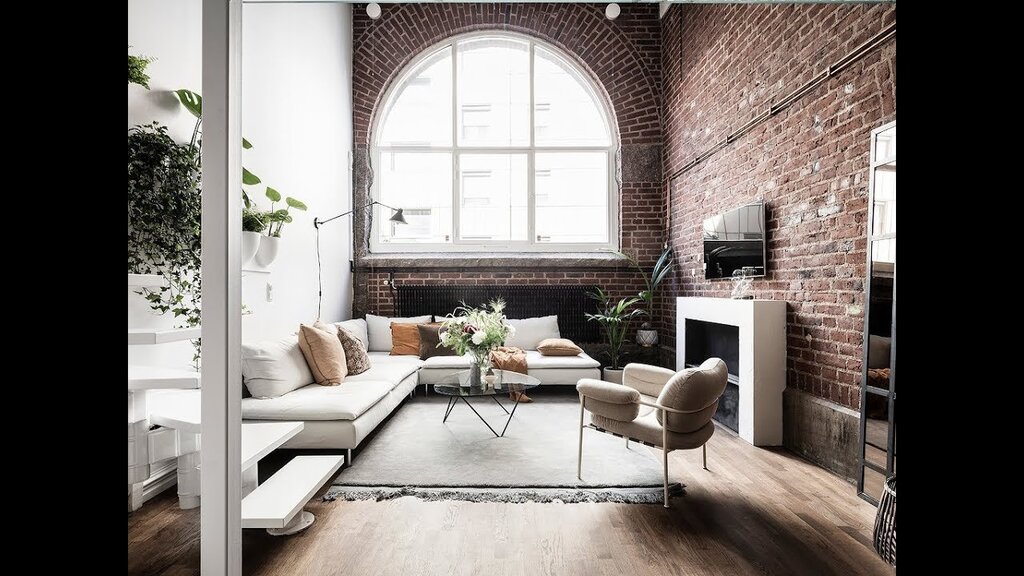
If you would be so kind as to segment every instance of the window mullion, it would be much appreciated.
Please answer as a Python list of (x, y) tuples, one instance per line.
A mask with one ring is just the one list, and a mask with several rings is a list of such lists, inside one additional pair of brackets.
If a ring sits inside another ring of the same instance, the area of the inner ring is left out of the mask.
[(535, 43), (529, 42), (529, 118), (530, 149), (527, 155), (527, 199), (528, 203), (527, 210), (527, 242), (531, 245), (536, 243), (536, 233), (535, 212), (536, 208), (535, 189), (536, 180), (535, 169), (535, 153), (534, 148), (536, 143), (535, 128), (535, 80), (534, 76), (535, 68)]
[(451, 188), (452, 194), (452, 212), (450, 228), (451, 240), (453, 244), (458, 243), (460, 228), (460, 197), (459, 174), (459, 152), (458, 129), (459, 122), (458, 109), (459, 98), (458, 89), (458, 42), (452, 42), (452, 49), (452, 157), (452, 184)]

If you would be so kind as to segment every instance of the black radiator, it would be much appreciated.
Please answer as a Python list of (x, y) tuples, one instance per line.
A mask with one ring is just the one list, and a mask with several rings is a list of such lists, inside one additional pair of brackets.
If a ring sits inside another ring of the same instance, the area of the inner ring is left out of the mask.
[(557, 315), (560, 335), (578, 343), (592, 343), (601, 341), (598, 323), (587, 321), (585, 313), (597, 312), (596, 302), (586, 295), (595, 286), (573, 285), (539, 286), (522, 285), (496, 286), (419, 285), (404, 286), (396, 286), (398, 315), (402, 316), (435, 315), (447, 315), (464, 302), (471, 307), (480, 306), (499, 296), (506, 301), (505, 317), (516, 319)]

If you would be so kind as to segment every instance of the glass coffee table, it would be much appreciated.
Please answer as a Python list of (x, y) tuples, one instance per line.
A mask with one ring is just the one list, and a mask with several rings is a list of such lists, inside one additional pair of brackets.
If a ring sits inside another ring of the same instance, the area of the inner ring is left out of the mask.
[[(518, 405), (521, 394), (526, 390), (537, 387), (540, 383), (539, 379), (524, 374), (502, 370), (493, 369), (494, 378), (490, 378), (493, 382), (481, 381), (480, 385), (470, 385), (470, 370), (465, 370), (443, 377), (440, 383), (434, 385), (434, 392), (450, 397), (442, 423), (446, 422), (454, 407), (460, 400), (468, 406), (496, 437), (503, 437)], [(495, 402), (509, 415), (501, 434), (497, 433), (472, 405), (469, 401), (470, 397), (489, 397)], [(498, 400), (497, 396), (515, 392), (518, 393), (511, 412)]]

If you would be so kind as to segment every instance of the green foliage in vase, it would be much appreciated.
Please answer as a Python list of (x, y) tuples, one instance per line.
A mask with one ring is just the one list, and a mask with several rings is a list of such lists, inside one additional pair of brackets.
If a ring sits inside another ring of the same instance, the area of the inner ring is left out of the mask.
[(604, 331), (607, 347), (603, 354), (607, 356), (613, 369), (617, 369), (621, 367), (623, 353), (622, 349), (630, 323), (638, 316), (644, 314), (643, 310), (632, 307), (643, 299), (637, 297), (623, 298), (617, 301), (613, 300), (608, 293), (598, 287), (588, 295), (598, 303), (598, 314), (586, 314), (587, 319), (598, 322)]
[(128, 129), (128, 273), (159, 274), (165, 279), (167, 285), (154, 289), (145, 289), (141, 292), (154, 311), (161, 313), (172, 312), (181, 327), (199, 326), (201, 317), (201, 238), (201, 205), (200, 174), (196, 149), (176, 143), (168, 134), (166, 126), (155, 123)]
[(477, 356), (484, 356), (491, 350), (500, 346), (514, 333), (514, 328), (506, 323), (504, 313), (505, 301), (499, 298), (480, 308), (469, 307), (464, 303), (454, 311), (453, 315), (444, 319), (440, 331), (440, 340), (439, 345), (453, 349), (459, 356), (469, 352)]
[(147, 89), (150, 89), (149, 83), (150, 78), (146, 73), (146, 68), (153, 60), (153, 58), (138, 56), (128, 54), (128, 83), (140, 85)]

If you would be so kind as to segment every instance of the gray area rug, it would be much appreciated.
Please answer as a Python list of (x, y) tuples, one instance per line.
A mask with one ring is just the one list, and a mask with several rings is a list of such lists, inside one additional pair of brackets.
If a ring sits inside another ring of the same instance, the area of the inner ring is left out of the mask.
[[(632, 442), (628, 450), (623, 439), (586, 429), (584, 435), (583, 482), (576, 478), (579, 406), (576, 394), (542, 392), (535, 394), (535, 403), (519, 405), (504, 437), (497, 439), (467, 406), (460, 401), (444, 424), (442, 421), (448, 398), (433, 394), (427, 399), (420, 395), (404, 403), (358, 451), (352, 466), (341, 471), (323, 499), (386, 499), (412, 495), (427, 500), (464, 500), (482, 502), (601, 502), (658, 503), (662, 501), (662, 469), (657, 455), (648, 448)], [(478, 412), (500, 433), (508, 417), (492, 398), (469, 399)], [(678, 483), (669, 486), (673, 494), (683, 493)], [(501, 401), (511, 411), (512, 405), (505, 396)]]

